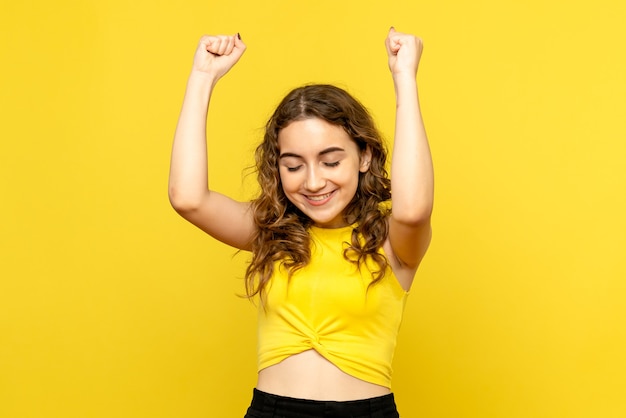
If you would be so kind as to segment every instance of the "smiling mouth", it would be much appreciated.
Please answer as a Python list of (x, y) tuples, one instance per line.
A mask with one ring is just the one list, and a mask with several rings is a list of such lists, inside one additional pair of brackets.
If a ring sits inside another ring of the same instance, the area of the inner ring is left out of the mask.
[(306, 195), (307, 199), (313, 201), (322, 201), (328, 198), (332, 195), (333, 192), (331, 192), (321, 195)]

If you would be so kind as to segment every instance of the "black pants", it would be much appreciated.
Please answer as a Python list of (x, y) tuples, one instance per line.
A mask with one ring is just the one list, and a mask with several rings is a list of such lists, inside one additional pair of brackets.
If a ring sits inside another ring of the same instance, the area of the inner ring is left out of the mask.
[(399, 418), (393, 394), (361, 400), (339, 402), (335, 401), (319, 401), (291, 398), (270, 394), (254, 389), (252, 402), (244, 418)]

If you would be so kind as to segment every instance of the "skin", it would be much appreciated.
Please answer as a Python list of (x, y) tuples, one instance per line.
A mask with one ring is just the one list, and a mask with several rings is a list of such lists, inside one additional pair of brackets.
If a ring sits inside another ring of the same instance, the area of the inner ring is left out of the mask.
[(346, 226), (342, 214), (356, 192), (359, 172), (367, 171), (371, 156), (368, 150), (361, 154), (356, 144), (342, 128), (319, 119), (313, 118), (293, 122), (280, 132), (278, 138), (280, 153), (279, 171), (284, 192), (288, 199), (313, 221), (316, 226), (331, 228)]
[[(170, 170), (169, 195), (171, 204), (180, 215), (215, 238), (238, 249), (249, 250), (248, 244), (255, 228), (249, 203), (236, 201), (209, 188), (207, 159), (206, 122), (211, 94), (216, 84), (240, 59), (247, 48), (237, 35), (202, 36), (197, 49), (174, 139)], [(422, 41), (414, 36), (398, 32), (391, 28), (385, 40), (389, 66), (396, 95), (396, 117), (394, 143), (391, 164), (392, 204), (393, 210), (389, 220), (389, 234), (383, 246), (393, 271), (403, 288), (408, 290), (431, 239), (431, 216), (433, 201), (433, 172), (431, 156), (419, 106), (416, 77), (422, 50)], [(291, 123), (279, 133), (280, 159), (280, 174), (286, 196), (319, 226), (332, 228), (344, 225), (341, 214), (354, 194), (359, 173), (368, 169), (369, 151), (361, 153), (343, 130), (315, 118)], [(308, 350), (260, 371), (257, 384), (259, 390), (286, 396), (322, 400), (353, 400), (388, 394), (388, 388), (365, 382), (344, 373), (313, 350)], [(304, 136), (307, 140), (296, 141)]]

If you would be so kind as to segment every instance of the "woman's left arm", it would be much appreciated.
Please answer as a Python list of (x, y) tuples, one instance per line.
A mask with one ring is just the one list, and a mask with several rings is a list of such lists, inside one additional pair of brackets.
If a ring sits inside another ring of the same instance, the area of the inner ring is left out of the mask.
[(428, 248), (431, 237), (431, 216), (433, 204), (434, 186), (433, 164), (419, 104), (416, 76), (422, 49), (422, 40), (412, 35), (398, 32), (391, 28), (385, 43), (388, 55), (389, 66), (393, 79), (396, 97), (396, 120), (391, 169), (392, 205), (392, 212), (389, 222), (389, 242), (395, 258), (402, 268), (415, 272)]

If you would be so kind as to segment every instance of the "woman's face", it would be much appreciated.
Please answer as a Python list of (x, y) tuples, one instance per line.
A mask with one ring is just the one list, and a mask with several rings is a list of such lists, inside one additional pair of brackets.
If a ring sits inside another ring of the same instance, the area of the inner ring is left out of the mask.
[(343, 215), (345, 209), (355, 195), (358, 185), (359, 173), (367, 171), (371, 156), (369, 149), (363, 152), (359, 150), (357, 145), (342, 127), (327, 122), (316, 117), (292, 122), (280, 131), (278, 136), (279, 156), (279, 171), (283, 190), (288, 199), (313, 221), (316, 226), (330, 228), (338, 228), (346, 225)]

